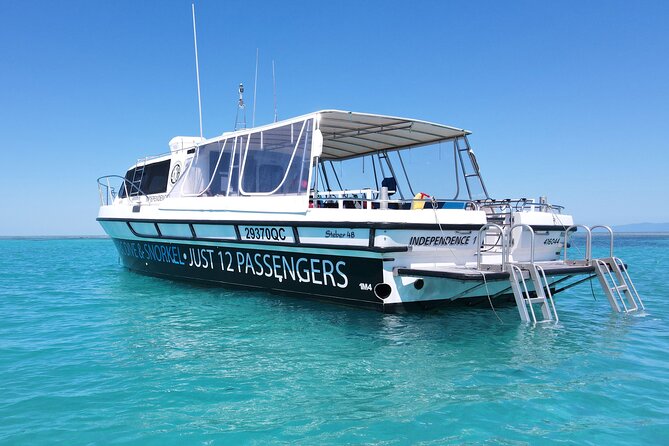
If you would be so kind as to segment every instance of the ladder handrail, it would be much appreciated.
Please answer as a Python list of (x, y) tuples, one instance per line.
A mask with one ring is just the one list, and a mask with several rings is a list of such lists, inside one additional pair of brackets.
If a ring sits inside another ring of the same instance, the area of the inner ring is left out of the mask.
[(612, 272), (607, 263), (600, 259), (595, 259), (596, 262), (600, 271), (604, 272), (608, 277), (610, 282), (609, 288), (611, 291), (615, 291), (617, 297), (623, 307), (625, 312), (629, 312), (623, 295), (622, 295), (615, 279)]
[(614, 263), (617, 264), (618, 268), (620, 271), (624, 281), (630, 291), (637, 300), (642, 309), (646, 309), (640, 295), (637, 290), (632, 280), (622, 259), (616, 257), (612, 257)]
[(564, 250), (564, 261), (567, 262), (568, 240), (568, 236), (569, 232), (578, 228), (583, 228), (586, 232), (586, 252), (585, 259), (587, 264), (591, 264), (590, 263), (592, 259), (591, 247), (591, 243), (592, 237), (591, 230), (588, 226), (580, 224), (576, 224), (568, 227), (565, 231), (565, 236), (563, 252)]
[(517, 228), (521, 228), (521, 237), (522, 235), (522, 229), (526, 228), (529, 229), (531, 235), (530, 252), (530, 259), (529, 263), (534, 264), (535, 237), (535, 234), (533, 229), (529, 224), (519, 223), (518, 224), (512, 225), (509, 229), (509, 239), (511, 242), (513, 235), (513, 230)]
[(614, 242), (613, 238), (614, 238), (613, 230), (609, 226), (603, 225), (595, 225), (590, 228), (591, 232), (595, 230), (596, 229), (601, 228), (607, 230), (609, 234), (610, 248), (610, 252), (609, 257), (613, 258), (614, 256), (613, 252), (614, 248)]
[[(518, 265), (510, 264), (510, 271), (512, 279), (518, 284), (518, 286), (522, 285), (522, 288), (520, 288), (522, 300), (522, 304), (526, 306), (525, 308), (529, 307), (532, 318), (533, 325), (537, 323), (536, 316), (531, 302), (528, 288), (524, 277), (523, 276), (522, 270)], [(516, 277), (516, 269), (520, 277), (520, 281)], [(527, 297), (527, 303), (525, 300)]]
[(545, 298), (550, 301), (551, 306), (553, 311), (553, 315), (556, 323), (560, 321), (555, 307), (554, 301), (547, 278), (545, 271), (543, 267), (539, 265), (535, 265), (536, 270), (539, 274), (540, 279), (543, 280), (542, 286), (544, 287)]
[(499, 231), (501, 236), (502, 252), (502, 265), (506, 265), (508, 258), (508, 251), (506, 242), (505, 233), (503, 229), (500, 225), (490, 223), (484, 225), (479, 229), (478, 238), (479, 242), (477, 246), (477, 269), (480, 270), (481, 268), (481, 249), (483, 237), (483, 233), (489, 229), (493, 228)]

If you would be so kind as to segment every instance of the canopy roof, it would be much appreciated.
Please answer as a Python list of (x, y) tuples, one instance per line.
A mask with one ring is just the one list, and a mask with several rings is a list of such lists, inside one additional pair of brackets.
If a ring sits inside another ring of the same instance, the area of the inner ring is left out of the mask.
[(407, 118), (332, 110), (326, 110), (315, 113), (320, 117), (320, 128), (324, 139), (322, 158), (328, 160), (342, 160), (366, 155), (377, 151), (394, 150), (432, 144), (470, 134), (467, 130), (424, 121)]
[[(292, 123), (304, 121), (308, 119), (316, 119), (320, 122), (319, 127), (323, 137), (323, 150), (320, 158), (327, 160), (342, 160), (359, 157), (378, 152), (400, 150), (413, 147), (428, 145), (464, 136), (472, 133), (467, 130), (415, 119), (373, 114), (334, 110), (322, 110), (293, 118), (253, 128), (239, 130), (232, 132), (227, 132), (206, 142), (214, 142), (242, 135), (262, 132)], [(194, 142), (198, 138), (191, 138)]]

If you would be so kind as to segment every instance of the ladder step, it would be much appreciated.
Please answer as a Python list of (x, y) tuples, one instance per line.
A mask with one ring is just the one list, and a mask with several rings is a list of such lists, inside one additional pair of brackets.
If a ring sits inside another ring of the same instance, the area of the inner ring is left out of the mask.
[(630, 312), (637, 311), (644, 308), (641, 298), (638, 294), (627, 271), (627, 268), (623, 261), (618, 258), (612, 257), (611, 258), (595, 259), (597, 267), (596, 271), (601, 285), (611, 305), (612, 309), (616, 312)]
[[(535, 324), (539, 322), (550, 322), (557, 323), (559, 319), (555, 308), (550, 289), (550, 284), (542, 267), (532, 262), (530, 263), (521, 263), (511, 264), (511, 268), (509, 269), (511, 285), (520, 315), (522, 320), (526, 322), (531, 322)], [(531, 298), (525, 281), (530, 280), (534, 287), (536, 296)], [(542, 319), (538, 320), (536, 311), (533, 304), (540, 304)], [(527, 279), (523, 276), (527, 274)]]

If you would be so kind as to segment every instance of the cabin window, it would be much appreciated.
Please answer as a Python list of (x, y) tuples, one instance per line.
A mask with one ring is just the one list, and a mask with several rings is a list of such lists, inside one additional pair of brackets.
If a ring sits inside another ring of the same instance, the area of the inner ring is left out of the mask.
[(245, 149), (250, 137), (246, 136), (241, 136), (236, 139), (235, 149), (231, 155), (232, 161), (227, 163), (230, 165), (224, 171), (228, 173), (227, 193), (224, 195), (231, 196), (235, 196), (239, 194), (239, 174), (241, 154)]
[(134, 172), (134, 168), (129, 170), (128, 170), (125, 176), (125, 182), (120, 188), (118, 195), (119, 198), (126, 198), (128, 195), (132, 196), (136, 196), (137, 192), (132, 186), (132, 177)]
[(234, 139), (230, 140), (226, 140), (218, 141), (198, 147), (185, 172), (181, 177), (175, 186), (171, 195), (191, 196), (210, 195), (219, 195), (224, 192), (227, 185), (227, 180), (224, 187), (220, 177), (217, 173), (228, 168), (222, 168), (223, 164), (228, 167), (231, 147), (234, 143)]
[(213, 142), (199, 147), (193, 157), (192, 161), (171, 192), (171, 196), (228, 196), (251, 195), (292, 194), (307, 194), (308, 187), (313, 119), (307, 119), (260, 132), (256, 132)]
[[(211, 171), (212, 180), (208, 190), (209, 194), (216, 196), (217, 195), (225, 195), (227, 191), (231, 155), (230, 151), (212, 151), (209, 155), (210, 159), (209, 163)], [(234, 145), (234, 140), (229, 143)]]
[(248, 147), (244, 154), (242, 166), (241, 193), (247, 195), (290, 194), (305, 193), (308, 188), (309, 160), (312, 126), (312, 119), (294, 123), (251, 135)]
[[(127, 171), (125, 178), (127, 190), (130, 196), (146, 195), (164, 193), (167, 191), (167, 186), (169, 174), (170, 159), (159, 162), (146, 164), (145, 166), (138, 166)], [(119, 198), (126, 198), (126, 188), (122, 188), (119, 192)]]
[(165, 193), (167, 189), (168, 178), (169, 176), (170, 160), (166, 160), (158, 163), (150, 164), (145, 167), (144, 175), (143, 176), (141, 189), (147, 194), (152, 194)]

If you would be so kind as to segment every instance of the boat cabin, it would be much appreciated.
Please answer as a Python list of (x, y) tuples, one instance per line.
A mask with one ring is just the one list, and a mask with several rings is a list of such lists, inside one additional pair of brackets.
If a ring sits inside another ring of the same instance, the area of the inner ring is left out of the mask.
[[(303, 212), (308, 208), (377, 209), (464, 208), (471, 201), (489, 198), (467, 138), (467, 130), (416, 120), (386, 116), (327, 110), (264, 126), (225, 133), (219, 137), (203, 140), (198, 138), (176, 137), (170, 142), (171, 154), (141, 161), (127, 171), (118, 199), (147, 197), (147, 201), (226, 197), (228, 199), (208, 201), (207, 205), (233, 209), (255, 204)], [(425, 178), (425, 167), (434, 170), (434, 162), (443, 157), (444, 173), (437, 178)], [(450, 194), (442, 178), (453, 177)]]

